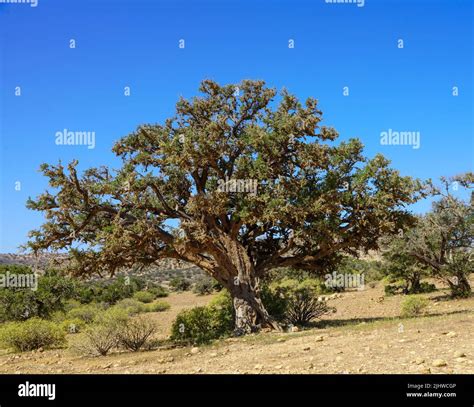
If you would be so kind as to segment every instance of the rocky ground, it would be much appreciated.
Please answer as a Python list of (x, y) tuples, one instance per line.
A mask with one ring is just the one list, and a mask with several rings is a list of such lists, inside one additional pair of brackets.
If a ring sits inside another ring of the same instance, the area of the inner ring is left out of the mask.
[[(297, 332), (285, 333), (262, 333), (241, 338), (229, 338), (204, 347), (170, 348), (134, 353), (113, 353), (105, 357), (79, 357), (67, 349), (17, 354), (9, 353), (0, 356), (0, 373), (204, 373), (315, 373), (474, 373), (474, 298), (452, 301), (446, 300), (444, 290), (426, 296), (431, 300), (426, 315), (417, 318), (403, 319), (399, 317), (402, 296), (384, 297), (381, 284), (359, 292), (342, 293), (342, 297), (329, 301), (338, 311), (316, 324), (313, 328)], [(159, 337), (163, 338), (168, 335), (172, 320), (180, 310), (209, 302), (211, 296), (198, 297), (191, 293), (171, 294), (167, 300), (171, 305), (171, 310), (162, 313), (150, 314), (160, 326)]]

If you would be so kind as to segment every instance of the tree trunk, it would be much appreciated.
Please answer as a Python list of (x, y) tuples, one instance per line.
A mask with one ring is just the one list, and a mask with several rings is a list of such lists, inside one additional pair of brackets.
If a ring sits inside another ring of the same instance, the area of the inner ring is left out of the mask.
[(231, 238), (227, 235), (220, 236), (222, 246), (226, 248), (226, 255), (219, 258), (221, 267), (227, 270), (230, 278), (223, 282), (230, 293), (232, 298), (235, 314), (235, 335), (242, 335), (258, 331), (262, 328), (268, 328), (281, 331), (282, 329), (278, 322), (270, 316), (261, 300), (260, 296), (259, 279), (256, 274), (253, 262), (246, 250), (237, 240)]
[(237, 279), (235, 284), (229, 288), (233, 302), (235, 314), (235, 335), (242, 335), (258, 331), (262, 328), (269, 328), (281, 331), (282, 329), (278, 322), (271, 317), (265, 308), (260, 298), (259, 293), (258, 286), (253, 284), (249, 281), (242, 282)]
[(454, 282), (448, 279), (448, 283), (450, 287), (451, 291), (451, 296), (454, 298), (466, 298), (470, 296), (472, 292), (471, 287), (467, 278), (463, 273), (459, 273), (455, 275)]

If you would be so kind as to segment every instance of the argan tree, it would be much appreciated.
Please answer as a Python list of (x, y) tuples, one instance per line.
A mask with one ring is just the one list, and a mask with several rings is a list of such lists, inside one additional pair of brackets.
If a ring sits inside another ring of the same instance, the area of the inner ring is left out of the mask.
[(141, 125), (136, 131), (117, 142), (113, 150), (123, 161), (123, 166), (114, 172), (104, 167), (90, 169), (78, 176), (76, 160), (64, 168), (62, 164), (41, 166), (54, 190), (28, 202), (28, 208), (45, 212), (46, 222), (40, 229), (31, 232), (29, 246), (35, 251), (43, 249), (69, 249), (71, 270), (78, 275), (116, 271), (138, 265), (148, 265), (164, 258), (180, 259), (197, 265), (230, 291), (234, 304), (236, 333), (247, 333), (262, 327), (280, 328), (277, 322), (269, 315), (261, 301), (259, 283), (271, 269), (286, 266), (321, 273), (336, 262), (343, 253), (356, 254), (361, 250), (376, 249), (379, 236), (398, 230), (411, 218), (405, 207), (417, 199), (421, 184), (389, 168), (389, 162), (379, 155), (369, 161), (362, 156), (362, 143), (354, 138), (335, 146), (332, 142), (339, 136), (334, 129), (320, 125), (322, 114), (313, 98), (307, 99), (304, 105), (286, 91), (279, 93), (266, 87), (263, 81), (244, 80), (240, 85), (221, 86), (209, 79), (201, 83), (202, 97), (178, 100), (175, 116), (160, 124)]
[[(452, 178), (441, 178), (443, 188), (433, 188), (432, 194), (440, 198), (433, 203), (433, 209), (425, 215), (419, 217), (414, 228), (404, 234), (393, 239), (391, 243), (392, 248), (399, 254), (391, 257), (395, 269), (408, 263), (425, 270), (429, 270), (431, 276), (445, 281), (450, 287), (452, 297), (467, 297), (471, 295), (471, 287), (469, 281), (469, 275), (474, 272), (474, 206), (472, 196), (470, 201), (464, 201), (452, 195), (451, 189), (456, 187), (470, 189), (474, 188), (474, 173), (468, 173)], [(400, 259), (405, 260), (404, 264), (400, 263)]]

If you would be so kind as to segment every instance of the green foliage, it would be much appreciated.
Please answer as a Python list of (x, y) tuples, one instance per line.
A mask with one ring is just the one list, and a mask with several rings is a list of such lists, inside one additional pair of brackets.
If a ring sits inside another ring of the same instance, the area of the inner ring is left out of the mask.
[[(471, 190), (474, 185), (474, 173), (467, 173), (450, 179), (442, 178), (443, 189), (433, 188), (432, 195), (440, 197), (434, 202), (432, 210), (428, 213), (417, 218), (417, 222), (411, 229), (404, 231), (397, 236), (389, 239), (385, 256), (388, 262), (388, 275), (405, 278), (407, 282), (406, 292), (420, 292), (420, 285), (421, 273), (443, 280), (450, 286), (452, 297), (468, 297), (472, 294), (468, 276), (474, 271), (473, 259), (474, 247), (474, 201), (464, 201), (450, 194), (453, 183)], [(421, 289), (431, 289), (428, 285)]]
[(100, 313), (104, 311), (104, 306), (94, 303), (83, 305), (71, 309), (67, 312), (66, 317), (68, 319), (78, 319), (82, 321), (87, 324), (92, 323)]
[(177, 316), (172, 326), (171, 340), (180, 343), (197, 344), (208, 343), (214, 340), (227, 336), (232, 332), (233, 326), (233, 312), (232, 303), (228, 294), (222, 294), (207, 306), (196, 307), (189, 310), (181, 311)]
[(168, 296), (169, 294), (167, 290), (163, 287), (159, 285), (154, 285), (150, 287), (149, 287), (148, 291), (154, 294), (155, 298), (163, 298)]
[(174, 277), (170, 282), (170, 287), (175, 291), (179, 291), (177, 292), (183, 291), (187, 291), (191, 288), (191, 284), (190, 281), (182, 277)]
[(16, 351), (21, 352), (35, 350), (41, 348), (50, 348), (62, 346), (65, 341), (65, 332), (53, 322), (43, 320), (35, 317), (23, 322), (10, 322), (3, 325), (0, 329), (0, 343), (5, 347), (12, 348)]
[[(27, 202), (27, 208), (45, 213), (46, 224), (30, 232), (27, 247), (33, 250), (50, 249), (68, 249), (70, 254), (69, 268), (79, 275), (115, 272), (131, 264), (148, 265), (167, 256), (181, 258), (198, 266), (206, 263), (209, 272), (232, 280), (243, 272), (252, 280), (263, 277), (273, 269), (286, 265), (297, 266), (316, 273), (336, 266), (343, 255), (378, 248), (379, 237), (397, 230), (413, 219), (406, 208), (420, 197), (421, 183), (409, 177), (402, 177), (381, 154), (366, 159), (360, 140), (352, 139), (336, 143), (338, 131), (322, 124), (323, 116), (316, 98), (310, 97), (303, 101), (285, 90), (279, 92), (266, 86), (264, 81), (244, 80), (238, 84), (221, 85), (211, 80), (204, 80), (199, 89), (200, 95), (189, 100), (182, 98), (176, 104), (175, 114), (161, 123), (142, 125), (115, 144), (113, 151), (124, 165), (117, 172), (101, 166), (78, 174), (77, 159), (66, 166), (43, 164), (40, 169), (54, 188)], [(241, 193), (222, 191), (221, 185), (251, 181), (252, 190)], [(121, 286), (100, 300), (111, 304), (126, 297)], [(189, 283), (173, 281), (172, 285), (177, 291), (189, 289)], [(257, 315), (264, 315), (258, 301), (251, 301)], [(168, 224), (170, 219), (177, 219), (179, 227), (173, 228)], [(248, 321), (248, 326), (268, 321)]]
[(164, 301), (156, 301), (156, 302), (149, 304), (147, 304), (144, 311), (147, 312), (162, 312), (167, 310), (170, 309), (170, 304)]
[(319, 280), (315, 279), (309, 279), (299, 280), (292, 278), (285, 278), (279, 281), (274, 282), (263, 292), (262, 299), (267, 309), (273, 317), (288, 324), (304, 326), (323, 315), (335, 311), (323, 301), (319, 301), (318, 297), (321, 292), (321, 284)]
[(120, 341), (120, 334), (130, 319), (127, 310), (116, 307), (112, 307), (97, 316), (92, 324), (88, 325), (79, 339), (72, 343), (71, 348), (76, 351), (84, 355), (100, 355), (105, 356), (114, 348), (118, 346)]
[(401, 310), (401, 317), (414, 317), (420, 315), (426, 308), (429, 304), (429, 302), (426, 298), (414, 295), (411, 295), (406, 297), (402, 303)]
[(112, 305), (121, 300), (127, 298), (131, 298), (135, 292), (142, 290), (146, 284), (141, 278), (135, 277), (128, 277), (120, 276), (109, 282), (101, 282), (93, 281), (77, 283), (74, 298), (81, 302), (86, 304), (92, 302), (103, 302)]
[(133, 298), (127, 298), (118, 302), (112, 307), (115, 308), (122, 309), (126, 311), (129, 315), (134, 315), (139, 313), (144, 312), (147, 310), (147, 306), (143, 303)]
[(73, 318), (75, 319), (66, 319), (62, 321), (59, 325), (63, 331), (69, 334), (74, 334), (82, 332), (86, 325), (86, 324), (83, 319), (77, 318)]
[(211, 294), (214, 290), (214, 286), (215, 286), (214, 282), (215, 280), (209, 277), (205, 276), (203, 276), (196, 281), (193, 288), (193, 292), (198, 295), (207, 295)]
[(155, 295), (151, 292), (147, 291), (139, 291), (134, 293), (133, 298), (134, 299), (146, 304), (150, 303), (155, 299)]
[[(54, 270), (49, 270), (43, 276), (38, 276), (36, 289), (25, 287), (4, 287), (0, 288), (0, 321), (19, 321), (34, 317), (49, 318), (54, 311), (63, 310), (67, 299), (71, 298), (74, 292), (74, 282)], [(30, 275), (33, 276), (31, 269), (25, 266), (18, 266), (2, 265), (0, 268), (0, 273), (6, 278), (8, 272), (10, 276), (14, 274)]]

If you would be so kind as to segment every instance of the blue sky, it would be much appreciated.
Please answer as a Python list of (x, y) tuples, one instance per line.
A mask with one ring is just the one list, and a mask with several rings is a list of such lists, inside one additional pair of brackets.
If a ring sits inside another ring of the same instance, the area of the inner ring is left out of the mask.
[[(245, 79), (264, 79), (271, 87), (284, 87), (301, 98), (316, 96), (324, 113), (324, 124), (336, 127), (342, 138), (359, 137), (365, 145), (368, 157), (381, 152), (405, 175), (435, 179), (442, 175), (450, 176), (473, 169), (473, 6), (470, 0), (366, 0), (363, 8), (353, 4), (326, 4), (325, 0), (225, 0), (154, 1), (150, 0), (117, 1), (107, 0), (38, 0), (37, 8), (26, 4), (0, 4), (0, 252), (13, 252), (26, 240), (27, 232), (42, 223), (42, 215), (25, 209), (25, 200), (46, 190), (47, 182), (37, 171), (41, 163), (80, 159), (80, 168), (101, 165), (119, 166), (110, 150), (115, 140), (131, 132), (140, 124), (160, 122), (172, 114), (178, 97), (195, 95), (201, 79), (210, 78), (222, 83), (235, 83)], [(55, 144), (55, 133), (64, 130), (96, 132), (96, 145), (93, 150), (83, 146), (59, 146)], [(380, 133), (387, 130), (420, 132), (421, 147), (380, 145)], [(420, 202), (413, 209), (419, 212), (429, 209), (429, 202)], [(123, 96), (126, 85), (131, 88), (131, 96)], [(185, 39), (185, 49), (179, 49), (179, 39)], [(76, 40), (76, 49), (70, 49), (70, 39)], [(459, 87), (459, 96), (453, 96), (453, 86)], [(21, 87), (21, 96), (14, 95), (17, 87)], [(349, 97), (343, 94), (344, 87), (349, 87)], [(398, 47), (398, 39), (404, 40), (403, 48)], [(289, 40), (294, 40), (294, 48), (288, 48)], [(15, 190), (16, 182), (21, 182), (21, 190)]]

